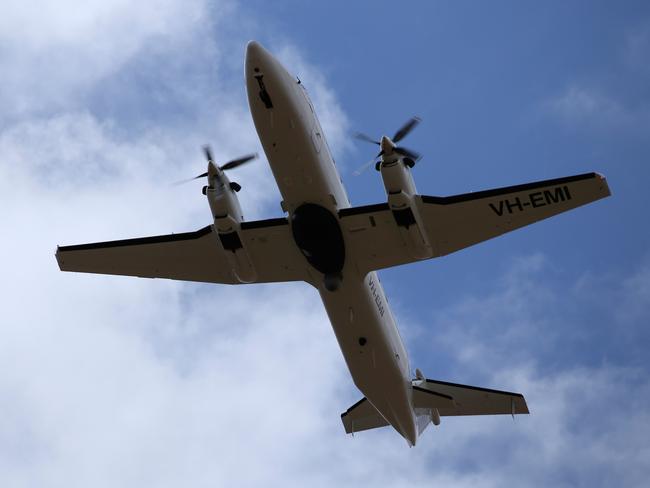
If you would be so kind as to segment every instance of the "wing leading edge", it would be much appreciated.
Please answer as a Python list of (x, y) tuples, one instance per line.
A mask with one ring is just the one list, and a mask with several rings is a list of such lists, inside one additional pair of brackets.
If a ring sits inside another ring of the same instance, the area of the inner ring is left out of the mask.
[[(415, 195), (414, 200), (432, 248), (432, 257), (443, 256), (544, 219), (609, 196), (610, 192), (606, 179), (596, 172), (542, 181), (519, 185), (446, 197)], [(354, 255), (361, 271), (370, 271), (417, 261), (410, 253), (401, 235), (395, 218), (387, 203), (344, 209), (339, 212), (346, 239), (346, 243)]]
[[(56, 257), (61, 271), (68, 271), (156, 278), (228, 284), (240, 283), (234, 275), (225, 250), (211, 225), (194, 232), (58, 247)], [(306, 280), (309, 276), (303, 259), (293, 242), (287, 220), (282, 218), (242, 223), (239, 237), (250, 257), (257, 274), (256, 283)]]

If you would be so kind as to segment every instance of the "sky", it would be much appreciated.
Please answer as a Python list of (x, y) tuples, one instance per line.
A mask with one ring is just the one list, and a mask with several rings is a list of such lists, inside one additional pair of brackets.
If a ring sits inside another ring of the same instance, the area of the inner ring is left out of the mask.
[[(0, 190), (3, 218), (0, 336), (0, 487), (342, 486), (645, 486), (650, 475), (650, 329), (650, 232), (647, 219), (650, 146), (650, 7), (647, 2), (343, 2), (163, 0), (155, 2), (52, 0), (25, 2), (6, 0), (0, 20)], [(354, 206), (386, 201), (378, 173), (353, 174), (375, 151), (350, 137), (354, 131), (389, 135), (413, 114), (423, 120), (406, 144), (424, 155), (412, 171), (420, 194), (441, 196), (593, 171), (607, 176), (613, 197), (443, 258), (380, 272), (413, 366), (430, 378), (523, 392), (532, 413), (528, 417), (444, 418), (439, 427), (429, 427), (412, 450), (391, 428), (345, 436), (339, 415), (359, 399), (315, 289), (300, 283), (234, 287), (59, 272), (54, 256), (55, 246), (194, 230), (210, 224), (210, 214), (199, 183), (177, 187), (170, 183), (205, 171), (200, 146), (208, 142), (222, 161), (258, 150), (261, 159), (234, 172), (246, 220), (281, 216), (280, 198), (248, 112), (243, 69), (246, 41), (257, 39), (303, 81), (312, 99)]]

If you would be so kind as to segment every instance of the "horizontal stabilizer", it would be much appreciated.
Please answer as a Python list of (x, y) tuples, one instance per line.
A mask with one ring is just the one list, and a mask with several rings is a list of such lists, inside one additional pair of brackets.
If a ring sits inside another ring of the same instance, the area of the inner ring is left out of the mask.
[(485, 415), (494, 415), (505, 414), (509, 415), (520, 414), (530, 414), (525, 399), (522, 394), (446, 382), (427, 379), (422, 381), (414, 380), (414, 389), (430, 391), (442, 396), (447, 396), (453, 398), (453, 403), (447, 406), (436, 407), (440, 416)]
[(389, 425), (387, 421), (383, 418), (371, 403), (365, 397), (356, 403), (340, 416), (347, 434), (382, 427)]

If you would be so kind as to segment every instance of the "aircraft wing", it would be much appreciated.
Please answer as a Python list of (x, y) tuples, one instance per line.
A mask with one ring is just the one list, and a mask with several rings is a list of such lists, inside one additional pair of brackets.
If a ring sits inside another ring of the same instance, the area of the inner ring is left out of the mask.
[[(427, 196), (415, 196), (415, 202), (433, 250), (433, 257), (445, 255), (605, 197), (610, 195), (606, 179), (596, 172), (447, 197)], [(410, 253), (402, 238), (395, 218), (387, 203), (344, 209), (339, 211), (346, 244), (357, 261), (360, 271), (370, 271), (417, 261)]]
[[(61, 271), (69, 271), (205, 282), (231, 284), (239, 283), (232, 271), (226, 255), (215, 232), (211, 225), (194, 232), (58, 247), (56, 257)], [(240, 238), (252, 261), (258, 276), (257, 282), (276, 282), (306, 280), (308, 276), (304, 259), (293, 242), (287, 218), (242, 222)]]

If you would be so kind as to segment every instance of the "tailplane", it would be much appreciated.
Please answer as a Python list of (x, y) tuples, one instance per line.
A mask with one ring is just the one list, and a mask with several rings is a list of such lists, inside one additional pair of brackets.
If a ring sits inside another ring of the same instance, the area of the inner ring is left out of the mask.
[[(523, 394), (472, 386), (428, 379), (417, 379), (413, 381), (414, 391), (425, 391), (439, 395), (451, 397), (453, 402), (436, 407), (440, 416), (489, 415), (501, 415), (530, 414)], [(425, 403), (418, 404), (418, 397), (414, 394), (414, 408), (429, 408)]]
[(357, 432), (382, 427), (390, 425), (368, 400), (364, 397), (352, 406), (345, 412), (341, 416), (346, 433), (351, 434)]
[[(429, 424), (440, 425), (441, 417), (450, 416), (486, 415), (507, 415), (530, 414), (523, 394), (428, 379), (426, 379), (418, 369), (416, 377), (412, 382), (412, 400), (419, 433), (422, 433)], [(365, 397), (340, 415), (347, 434), (387, 426), (389, 424)]]

